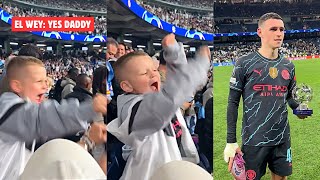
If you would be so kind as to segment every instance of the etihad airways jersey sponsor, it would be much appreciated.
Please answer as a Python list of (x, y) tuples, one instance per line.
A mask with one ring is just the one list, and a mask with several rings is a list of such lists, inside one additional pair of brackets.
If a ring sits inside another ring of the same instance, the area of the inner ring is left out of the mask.
[(269, 146), (276, 145), (289, 140), (290, 136), (290, 131), (287, 116), (287, 98), (290, 94), (296, 83), (295, 78), (295, 69), (293, 63), (282, 56), (274, 60), (267, 59), (257, 52), (255, 52), (239, 59), (236, 63), (230, 81), (230, 88), (242, 92), (243, 103), (242, 141), (244, 145), (259, 146)]

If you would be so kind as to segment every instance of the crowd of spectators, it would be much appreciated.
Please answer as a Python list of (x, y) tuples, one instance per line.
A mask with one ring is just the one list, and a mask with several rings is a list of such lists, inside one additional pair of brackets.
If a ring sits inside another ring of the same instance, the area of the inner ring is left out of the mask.
[[(214, 62), (218, 63), (225, 62), (231, 62), (236, 60), (241, 57), (246, 55), (257, 50), (260, 47), (259, 42), (237, 42), (237, 43), (217, 45), (214, 46), (213, 57)], [(306, 56), (319, 55), (320, 53), (320, 38), (315, 38), (317, 39), (305, 39), (291, 40), (285, 41), (280, 49), (280, 51), (284, 56), (289, 57), (301, 57)]]
[[(256, 24), (241, 20), (233, 20), (233, 17), (257, 18), (266, 12), (275, 12), (283, 16), (294, 15), (319, 15), (318, 9), (320, 8), (320, 2), (312, 2), (312, 5), (309, 1), (289, 3), (288, 1), (277, 2), (251, 3), (237, 3), (233, 4), (227, 3), (214, 3), (210, 0), (193, 1), (191, 0), (184, 1), (180, 0), (176, 1), (170, 0), (165, 0), (173, 4), (203, 8), (209, 8), (214, 6), (214, 13), (198, 12), (190, 12), (190, 10), (184, 9), (180, 9), (174, 6), (169, 7), (143, 0), (137, 0), (138, 3), (147, 10), (165, 21), (183, 28), (190, 29), (195, 29), (202, 32), (215, 33), (245, 32), (256, 31)], [(296, 29), (317, 28), (319, 21), (315, 20), (310, 21), (304, 21), (293, 23), (287, 23), (287, 29)], [(221, 17), (225, 17), (224, 19), (215, 21), (214, 22), (213, 17), (217, 18)]]
[(41, 5), (49, 7), (59, 8), (63, 7), (65, 9), (85, 10), (88, 11), (99, 11), (106, 12), (107, 10), (107, 1), (105, 0), (80, 0), (74, 1), (62, 0), (58, 1), (44, 0), (21, 0), (32, 4)]
[(259, 17), (263, 14), (269, 12), (275, 12), (282, 16), (287, 15), (285, 16), (292, 15), (315, 15), (319, 14), (320, 3), (317, 1), (318, 2), (314, 1), (312, 3), (304, 2), (298, 2), (293, 3), (285, 2), (280, 2), (258, 3), (241, 3), (237, 4), (223, 3), (215, 3), (214, 6), (215, 17)]
[(196, 1), (192, 0), (162, 0), (164, 1), (179, 5), (181, 5), (190, 7), (201, 8), (212, 9), (214, 3), (213, 0), (200, 0)]
[(166, 7), (149, 3), (146, 1), (139, 0), (138, 3), (147, 10), (152, 13), (159, 17), (161, 19), (167, 22), (183, 28), (190, 29), (195, 29), (202, 32), (212, 33), (214, 32), (213, 17), (213, 13), (208, 13), (204, 11), (203, 13), (197, 12), (191, 12), (186, 9), (177, 9), (173, 7)]

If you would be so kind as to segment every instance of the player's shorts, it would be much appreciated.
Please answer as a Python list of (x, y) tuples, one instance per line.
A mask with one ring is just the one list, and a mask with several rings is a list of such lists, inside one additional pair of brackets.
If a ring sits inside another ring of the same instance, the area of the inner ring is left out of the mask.
[(242, 151), (244, 154), (243, 159), (244, 157), (246, 172), (246, 180), (260, 180), (262, 176), (266, 173), (267, 163), (269, 168), (274, 174), (281, 176), (288, 176), (292, 174), (292, 166), (291, 145), (289, 141), (276, 146), (258, 146), (260, 147), (252, 146), (242, 146)]

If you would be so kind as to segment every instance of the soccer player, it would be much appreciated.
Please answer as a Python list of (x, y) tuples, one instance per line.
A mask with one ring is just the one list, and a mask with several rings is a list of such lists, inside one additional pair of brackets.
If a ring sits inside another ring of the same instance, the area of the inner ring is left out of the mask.
[[(229, 163), (229, 172), (231, 169), (235, 153), (241, 153), (245, 161), (245, 166), (246, 170), (245, 174), (247, 179), (252, 180), (258, 180), (265, 174), (267, 163), (271, 173), (273, 180), (282, 180), (292, 174), (292, 161), (291, 152), (290, 131), (288, 119), (287, 102), (292, 109), (298, 108), (298, 104), (291, 98), (292, 91), (296, 84), (295, 71), (295, 65), (278, 53), (283, 41), (285, 28), (282, 18), (277, 13), (267, 13), (259, 18), (257, 33), (261, 40), (261, 47), (259, 50), (241, 58), (236, 63), (230, 81), (230, 88), (227, 113), (227, 144), (224, 151), (224, 160)], [(243, 97), (243, 104), (242, 141), (242, 150), (238, 147), (236, 135), (236, 127), (238, 112), (239, 101), (241, 96)], [(306, 117), (300, 116), (301, 120)]]

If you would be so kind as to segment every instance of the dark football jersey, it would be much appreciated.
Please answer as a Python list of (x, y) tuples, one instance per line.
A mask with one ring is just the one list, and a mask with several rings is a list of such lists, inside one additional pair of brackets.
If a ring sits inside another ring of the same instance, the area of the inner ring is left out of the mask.
[(273, 146), (289, 140), (290, 136), (290, 132), (289, 123), (287, 117), (288, 113), (287, 108), (287, 98), (291, 93), (296, 84), (295, 77), (295, 68), (292, 62), (281, 56), (274, 60), (272, 60), (265, 58), (257, 51), (239, 59), (236, 63), (230, 81), (230, 88), (242, 92), (243, 104), (242, 140), (243, 145), (258, 146)]

